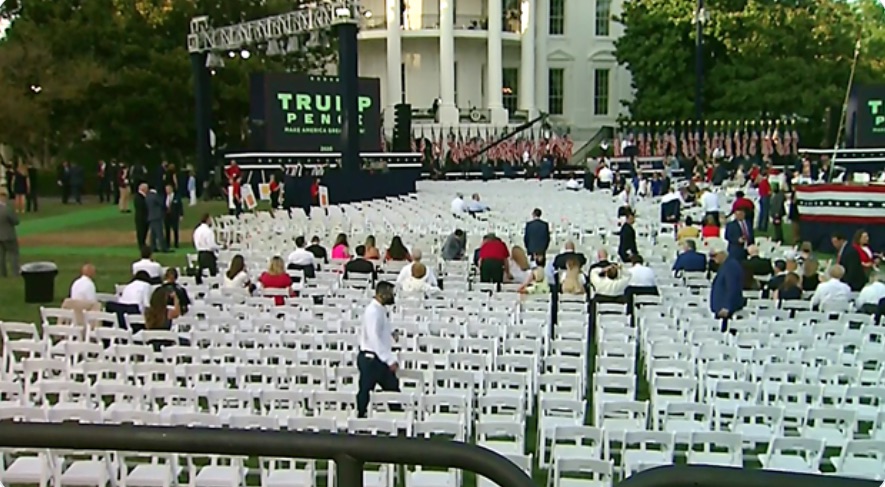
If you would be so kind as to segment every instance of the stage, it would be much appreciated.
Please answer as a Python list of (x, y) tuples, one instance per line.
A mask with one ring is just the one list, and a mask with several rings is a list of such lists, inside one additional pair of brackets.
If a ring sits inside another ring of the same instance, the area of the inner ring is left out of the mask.
[(268, 181), (272, 173), (284, 182), (284, 208), (296, 207), (305, 208), (316, 204), (311, 193), (311, 186), (316, 181), (328, 189), (329, 203), (333, 205), (408, 195), (417, 192), (416, 183), (421, 176), (421, 155), (414, 153), (362, 153), (363, 171), (346, 171), (340, 168), (341, 153), (295, 153), (246, 152), (225, 154), (225, 166), (235, 161), (243, 172), (244, 183), (253, 185), (253, 191), (258, 194), (258, 185)]
[(870, 236), (870, 246), (875, 253), (885, 250), (885, 185), (820, 184), (796, 186), (796, 199), (799, 206), (801, 240), (811, 242), (815, 249), (827, 252), (834, 252), (830, 239), (834, 233), (840, 233), (850, 240), (858, 230), (865, 230)]

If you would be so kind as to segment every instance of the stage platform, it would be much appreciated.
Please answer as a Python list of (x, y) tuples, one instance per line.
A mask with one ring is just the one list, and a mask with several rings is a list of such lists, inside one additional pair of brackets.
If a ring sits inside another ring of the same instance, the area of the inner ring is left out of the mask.
[(316, 204), (311, 193), (311, 185), (317, 180), (328, 189), (330, 204), (350, 203), (408, 195), (417, 192), (416, 184), (421, 176), (421, 153), (361, 153), (364, 169), (355, 172), (341, 170), (341, 153), (284, 153), (249, 152), (245, 153), (233, 153), (225, 155), (226, 166), (234, 160), (244, 173), (244, 181), (254, 186), (257, 195), (257, 185), (268, 180), (270, 173), (282, 178), (285, 185), (284, 206), (306, 208)]
[(820, 184), (796, 186), (796, 195), (800, 217), (800, 236), (803, 241), (810, 241), (816, 250), (834, 252), (830, 239), (834, 233), (840, 233), (850, 240), (858, 230), (864, 229), (870, 236), (870, 247), (876, 252), (885, 251), (885, 185), (879, 184), (862, 185), (846, 184)]

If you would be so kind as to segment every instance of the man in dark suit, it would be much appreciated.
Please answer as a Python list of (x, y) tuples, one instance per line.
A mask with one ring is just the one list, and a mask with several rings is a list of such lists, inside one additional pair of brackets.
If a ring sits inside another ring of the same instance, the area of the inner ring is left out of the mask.
[(377, 271), (374, 263), (364, 258), (366, 249), (364, 245), (358, 245), (355, 249), (356, 258), (353, 259), (346, 263), (344, 267), (344, 279), (348, 278), (352, 274), (370, 274), (373, 284), (377, 279)]
[(164, 199), (156, 190), (150, 189), (146, 197), (147, 219), (150, 235), (150, 242), (154, 252), (168, 252), (164, 235), (164, 225), (166, 214), (166, 208)]
[(70, 189), (70, 164), (65, 160), (59, 167), (57, 173), (57, 183), (61, 190), (61, 197), (63, 205), (69, 202), (71, 187)]
[(748, 259), (744, 264), (744, 268), (750, 270), (754, 276), (766, 276), (772, 274), (772, 262), (770, 259), (759, 257), (759, 247), (752, 245), (747, 248)]
[(859, 292), (866, 284), (868, 280), (866, 276), (861, 262), (859, 253), (849, 241), (841, 234), (834, 234), (831, 238), (831, 242), (837, 251), (836, 264), (841, 265), (845, 270), (845, 274), (842, 281), (849, 285), (853, 292)]
[(82, 204), (82, 194), (85, 183), (85, 175), (82, 167), (78, 163), (74, 163), (70, 165), (69, 178), (70, 176), (70, 186), (71, 196), (76, 204)]
[(564, 270), (569, 259), (574, 258), (578, 261), (579, 267), (583, 267), (587, 262), (586, 256), (582, 253), (575, 252), (575, 244), (571, 241), (567, 241), (563, 247), (563, 251), (554, 258), (552, 265), (555, 270)]
[(631, 257), (634, 255), (638, 255), (636, 240), (636, 234), (633, 225), (635, 221), (635, 216), (632, 211), (628, 211), (625, 215), (625, 223), (622, 225), (619, 233), (620, 239), (619, 238), (618, 254), (622, 262), (630, 262)]
[(148, 215), (147, 205), (148, 185), (145, 183), (138, 185), (136, 194), (134, 196), (134, 214), (137, 242), (138, 249), (145, 247), (149, 228), (147, 215)]
[(707, 268), (707, 258), (704, 254), (697, 252), (695, 240), (687, 240), (683, 242), (683, 250), (678, 256), (672, 267), (675, 276), (678, 276), (685, 272), (704, 272)]
[(165, 190), (166, 196), (165, 207), (166, 205), (165, 226), (165, 240), (167, 249), (171, 248), (174, 243), (174, 248), (179, 248), (179, 227), (180, 223), (183, 218), (183, 206), (181, 198), (172, 185), (166, 185)]
[(731, 257), (741, 261), (746, 260), (747, 256), (747, 247), (754, 244), (754, 236), (752, 223), (746, 221), (746, 215), (745, 211), (741, 209), (737, 209), (734, 213), (734, 220), (728, 223), (725, 230), (725, 239), (728, 243), (728, 253)]
[(711, 286), (710, 299), (710, 309), (716, 318), (721, 319), (721, 331), (726, 332), (728, 328), (728, 320), (744, 307), (745, 303), (743, 296), (743, 270), (740, 262), (726, 252), (719, 251), (712, 257), (719, 267)]
[(532, 213), (532, 220), (526, 223), (524, 234), (524, 243), (526, 252), (529, 256), (540, 255), (545, 255), (548, 249), (550, 242), (550, 232), (548, 223), (541, 219), (542, 212), (539, 208), (535, 208)]
[(26, 207), (28, 212), (37, 212), (39, 206), (38, 202), (39, 182), (38, 184), (39, 176), (39, 172), (33, 165), (28, 165), (27, 171), (28, 173), (28, 192), (26, 196)]
[(98, 164), (97, 178), (98, 180), (98, 191), (100, 204), (101, 203), (109, 202), (111, 198), (111, 184), (112, 172), (110, 167), (107, 162), (102, 160)]

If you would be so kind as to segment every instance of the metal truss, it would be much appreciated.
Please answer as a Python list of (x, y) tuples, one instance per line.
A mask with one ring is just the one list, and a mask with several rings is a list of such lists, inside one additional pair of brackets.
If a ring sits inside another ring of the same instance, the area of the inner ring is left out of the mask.
[[(208, 16), (195, 17), (191, 20), (190, 33), (187, 37), (188, 52), (193, 53), (212, 51), (230, 51), (243, 49), (248, 46), (275, 40), (281, 40), (309, 32), (327, 29), (338, 22), (359, 20), (361, 9), (358, 0), (328, 0), (312, 4), (301, 9), (287, 13), (223, 27), (212, 28)], [(342, 16), (341, 11), (349, 12), (349, 15)]]

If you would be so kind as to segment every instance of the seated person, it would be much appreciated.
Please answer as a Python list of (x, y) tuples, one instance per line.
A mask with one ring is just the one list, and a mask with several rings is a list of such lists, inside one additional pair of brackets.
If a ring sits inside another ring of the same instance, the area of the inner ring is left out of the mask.
[(583, 183), (576, 178), (574, 173), (571, 173), (567, 181), (565, 186), (567, 190), (574, 191), (578, 191), (583, 188)]
[(369, 275), (373, 284), (377, 279), (377, 272), (375, 264), (364, 257), (365, 253), (365, 246), (359, 244), (355, 249), (356, 257), (348, 262), (344, 266), (344, 278), (346, 279), (351, 278), (353, 274), (365, 275)]
[(856, 300), (855, 305), (859, 312), (867, 314), (876, 314), (879, 308), (879, 304), (885, 297), (885, 284), (881, 280), (881, 276), (874, 272), (871, 275), (868, 283), (860, 292)]
[(522, 284), (527, 280), (530, 268), (530, 264), (528, 256), (523, 248), (519, 246), (513, 246), (511, 250), (511, 255), (508, 261), (508, 265), (505, 280), (508, 282)]
[[(760, 257), (760, 251), (757, 245), (750, 245), (747, 249), (748, 259), (747, 257), (745, 269), (749, 270), (754, 276), (767, 276), (773, 273), (772, 263), (770, 259)], [(782, 272), (787, 269), (785, 268), (780, 271)], [(785, 265), (785, 261), (781, 261)]]
[(519, 289), (518, 292), (522, 294), (538, 295), (550, 293), (550, 287), (547, 281), (547, 277), (543, 265), (539, 263), (539, 265), (530, 271), (528, 279)]
[(800, 279), (797, 273), (791, 272), (787, 272), (779, 288), (775, 289), (772, 293), (772, 298), (778, 301), (791, 300), (802, 300), (802, 290), (800, 286)]
[(482, 213), (490, 211), (490, 207), (481, 201), (479, 193), (474, 193), (470, 201), (466, 203), (466, 208), (467, 212), (471, 214), (475, 214)]
[[(384, 256), (384, 262), (411, 262), (412, 258), (409, 251), (404, 244), (400, 236), (394, 236)], [(367, 257), (363, 256), (363, 258), (369, 259)]]
[(707, 270), (707, 256), (696, 251), (696, 242), (693, 240), (686, 240), (682, 242), (682, 252), (678, 255), (676, 260), (673, 265), (672, 269), (677, 277), (685, 272), (702, 272)]
[(682, 200), (681, 195), (673, 188), (671, 188), (670, 192), (663, 196), (661, 200), (661, 223), (676, 224), (679, 222), (681, 214)]
[(465, 257), (466, 243), (466, 235), (464, 231), (460, 229), (456, 229), (453, 233), (448, 236), (442, 247), (442, 258), (447, 261), (454, 260), (460, 260)]
[(820, 283), (813, 295), (811, 299), (811, 306), (816, 309), (823, 308), (828, 304), (845, 303), (851, 301), (852, 292), (850, 286), (840, 280), (844, 277), (845, 271), (841, 265), (834, 265), (829, 270), (828, 279)]
[(184, 315), (187, 314), (191, 301), (186, 289), (177, 283), (178, 276), (178, 271), (174, 268), (170, 267), (165, 272), (163, 282), (160, 287), (165, 289), (169, 292), (174, 293), (179, 304), (180, 315)]
[(316, 256), (306, 248), (306, 240), (302, 235), (295, 238), (296, 249), (287, 256), (287, 270), (302, 271), (306, 279), (315, 278), (316, 262)]
[(567, 259), (565, 271), (560, 273), (559, 292), (564, 295), (586, 295), (587, 291), (587, 285), (586, 278), (581, 271), (580, 263), (576, 257), (572, 256)]
[(812, 258), (807, 258), (802, 264), (801, 287), (804, 292), (814, 292), (820, 283), (819, 264), (817, 260)]
[(586, 256), (582, 253), (576, 252), (576, 248), (574, 242), (568, 240), (564, 245), (562, 251), (552, 261), (552, 265), (555, 270), (565, 270), (568, 260), (573, 257), (577, 259), (580, 268), (582, 268), (587, 262)]
[(401, 283), (401, 289), (406, 293), (419, 293), (425, 295), (431, 295), (440, 291), (438, 287), (431, 283), (427, 282), (427, 270), (423, 263), (417, 262), (411, 265), (411, 275)]
[(703, 226), (702, 224), (701, 234), (704, 239), (711, 238), (720, 238), (721, 234), (721, 229), (714, 215), (708, 214), (704, 219)]
[(701, 230), (694, 226), (694, 221), (689, 215), (685, 219), (685, 225), (678, 230), (676, 236), (677, 241), (683, 241), (687, 239), (696, 239), (701, 237)]
[(635, 255), (631, 257), (632, 266), (628, 270), (630, 279), (627, 290), (627, 294), (632, 295), (658, 295), (658, 291), (656, 283), (656, 277), (653, 269), (645, 265), (644, 260), (640, 255)]
[(79, 325), (86, 325), (85, 312), (92, 311), (101, 311), (101, 303), (98, 301), (96, 287), (94, 281), (96, 270), (92, 264), (84, 264), (81, 269), (81, 276), (73, 282), (70, 289), (69, 297), (62, 302), (61, 308), (74, 310), (75, 317), (75, 323)]
[[(268, 269), (259, 277), (258, 282), (262, 289), (281, 289), (286, 290), (289, 296), (293, 295), (291, 287), (293, 283), (291, 278), (286, 272), (284, 263), (282, 258), (277, 255), (270, 259)], [(285, 304), (285, 298), (282, 296), (274, 296), (274, 301), (277, 306), (281, 306)]]
[(140, 270), (135, 275), (132, 281), (124, 287), (117, 301), (120, 304), (137, 306), (142, 314), (149, 305), (153, 286), (150, 282), (151, 278), (146, 271)]
[(625, 294), (632, 277), (630, 273), (622, 270), (619, 264), (611, 264), (607, 267), (602, 269), (595, 269), (590, 272), (590, 280), (592, 288), (595, 292), (594, 299), (600, 302), (612, 301), (623, 302)]
[(343, 233), (339, 233), (336, 238), (335, 243), (332, 248), (331, 255), (331, 259), (342, 260), (351, 258), (350, 250), (347, 238), (347, 235)]
[[(786, 261), (778, 259), (774, 263), (774, 274), (768, 281), (766, 286), (763, 290), (763, 297), (768, 298), (771, 294), (771, 292), (780, 288), (785, 280), (787, 274)], [(752, 270), (745, 266), (749, 265), (749, 259), (743, 263), (745, 267), (745, 271)]]
[(368, 260), (380, 260), (381, 258), (380, 250), (377, 248), (376, 239), (374, 235), (369, 235), (366, 239), (364, 244), (366, 248), (366, 253), (364, 257)]
[(329, 260), (329, 256), (327, 251), (324, 247), (320, 245), (320, 240), (318, 236), (313, 236), (311, 240), (311, 244), (305, 249), (313, 254), (315, 258), (317, 263), (322, 262), (328, 264)]
[[(159, 287), (152, 294), (150, 300), (150, 305), (144, 310), (145, 326), (145, 330), (172, 330), (173, 320), (181, 316), (180, 302), (176, 293), (164, 287)], [(155, 351), (160, 351), (164, 347), (178, 344), (168, 340), (152, 340), (147, 343), (152, 346)]]
[(250, 277), (245, 267), (244, 259), (242, 255), (238, 254), (231, 259), (228, 269), (223, 276), (223, 289), (241, 291), (251, 294), (255, 289)]
[(161, 284), (163, 269), (160, 264), (153, 260), (152, 256), (153, 252), (150, 246), (143, 246), (141, 250), (141, 259), (132, 264), (132, 276), (136, 275), (139, 271), (143, 271), (148, 274), (151, 284)]

